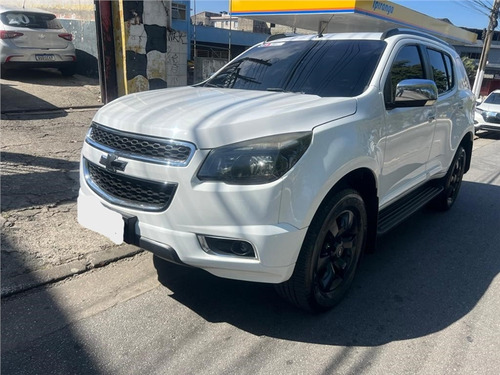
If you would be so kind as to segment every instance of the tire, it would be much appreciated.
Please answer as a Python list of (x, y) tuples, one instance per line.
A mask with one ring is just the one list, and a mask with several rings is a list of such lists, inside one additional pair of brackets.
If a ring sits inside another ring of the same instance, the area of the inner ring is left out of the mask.
[(318, 312), (326, 311), (332, 308), (340, 302), (348, 290), (353, 280), (361, 254), (364, 251), (367, 231), (367, 216), (365, 204), (359, 193), (351, 189), (346, 189), (338, 192), (324, 205), (319, 209), (308, 230), (293, 273), (289, 280), (276, 286), (277, 293), (298, 307), (307, 311)]
[(467, 154), (463, 146), (460, 145), (458, 148), (451, 165), (444, 180), (444, 190), (436, 197), (432, 203), (433, 207), (442, 211), (447, 211), (452, 207), (456, 200), (461, 186), (463, 175), (464, 174), (467, 160)]

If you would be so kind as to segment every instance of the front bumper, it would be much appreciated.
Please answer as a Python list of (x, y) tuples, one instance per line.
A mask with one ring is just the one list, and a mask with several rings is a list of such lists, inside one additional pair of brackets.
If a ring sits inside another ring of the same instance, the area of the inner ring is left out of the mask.
[[(88, 185), (82, 167), (80, 179), (81, 185), (78, 201), (79, 222), (84, 226), (108, 237), (116, 243), (122, 243), (125, 234), (127, 241), (152, 252), (161, 258), (203, 269), (217, 276), (226, 278), (258, 282), (279, 283), (288, 279), (292, 274), (307, 228), (298, 229), (292, 225), (279, 222), (282, 182), (253, 186), (238, 186), (212, 182), (200, 182), (195, 178), (197, 169), (208, 152), (197, 150), (188, 167), (177, 167), (145, 163), (127, 158), (127, 176), (148, 180), (154, 178), (177, 184), (175, 195), (166, 210), (150, 211), (117, 205), (99, 197)], [(218, 254), (205, 251), (198, 236), (244, 240), (253, 246), (255, 257), (250, 258), (236, 255)], [(82, 165), (87, 161), (97, 165), (105, 153), (84, 143)], [(129, 228), (124, 231), (124, 218)], [(136, 218), (131, 226), (129, 218)]]
[(475, 115), (474, 121), (474, 125), (475, 131), (479, 130), (494, 131), (500, 131), (500, 114), (498, 119), (494, 118), (493, 121), (489, 121), (488, 122), (489, 118), (484, 116), (480, 113), (476, 112)]

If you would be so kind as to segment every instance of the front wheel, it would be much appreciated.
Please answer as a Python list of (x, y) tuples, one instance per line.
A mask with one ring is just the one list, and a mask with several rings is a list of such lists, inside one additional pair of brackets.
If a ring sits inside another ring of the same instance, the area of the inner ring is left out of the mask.
[(300, 308), (310, 311), (319, 312), (330, 309), (340, 302), (352, 283), (360, 257), (364, 249), (367, 230), (367, 215), (364, 201), (357, 191), (350, 189), (345, 189), (337, 193), (324, 205), (319, 210), (310, 226), (300, 252), (293, 274), (289, 280), (276, 286), (278, 293)]

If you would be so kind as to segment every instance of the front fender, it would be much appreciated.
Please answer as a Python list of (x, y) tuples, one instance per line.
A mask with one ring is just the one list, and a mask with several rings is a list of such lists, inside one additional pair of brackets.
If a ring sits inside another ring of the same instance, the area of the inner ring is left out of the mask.
[(334, 186), (345, 176), (351, 172), (360, 169), (367, 169), (373, 172), (376, 180), (379, 174), (382, 163), (381, 119), (372, 119), (369, 124), (362, 120), (357, 121), (350, 117), (328, 125), (319, 127), (314, 130), (312, 143), (308, 150), (283, 182), (279, 220), (292, 225), (300, 229), (307, 227), (324, 199)]

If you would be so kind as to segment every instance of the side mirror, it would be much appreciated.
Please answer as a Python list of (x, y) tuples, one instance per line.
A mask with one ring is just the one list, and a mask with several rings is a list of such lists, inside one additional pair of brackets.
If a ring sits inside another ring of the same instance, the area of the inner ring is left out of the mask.
[(410, 79), (401, 81), (397, 84), (393, 103), (387, 103), (387, 108), (410, 107), (419, 107), (433, 105), (437, 99), (438, 95), (437, 87), (434, 81), (421, 79)]

